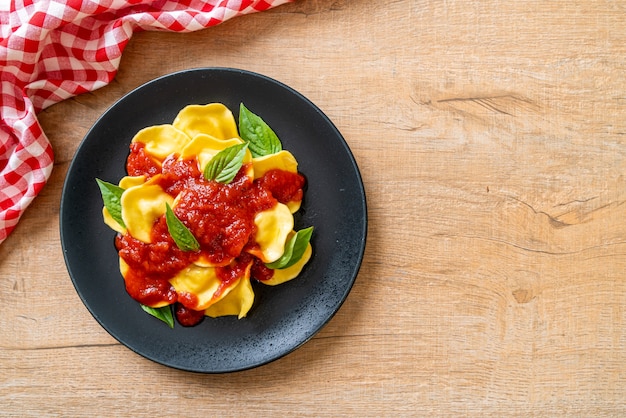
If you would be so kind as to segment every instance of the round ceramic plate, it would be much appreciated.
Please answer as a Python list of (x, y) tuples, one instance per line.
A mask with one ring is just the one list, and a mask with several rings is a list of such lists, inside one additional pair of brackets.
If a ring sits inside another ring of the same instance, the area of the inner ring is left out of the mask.
[[(207, 373), (233, 372), (262, 365), (286, 355), (313, 337), (336, 313), (350, 292), (361, 264), (366, 242), (367, 218), (365, 195), (358, 167), (344, 139), (330, 120), (313, 104), (298, 92), (270, 78), (242, 70), (218, 68), (203, 68), (174, 73), (149, 82), (126, 95), (102, 115), (82, 141), (70, 166), (63, 189), (60, 211), (61, 241), (67, 268), (78, 294), (95, 319), (117, 340), (140, 355), (164, 365), (184, 370)], [(247, 317), (239, 320), (235, 317), (205, 318), (198, 326), (186, 328), (176, 323), (174, 329), (144, 312), (138, 303), (129, 297), (118, 269), (118, 256), (114, 246), (115, 233), (103, 223), (101, 211), (103, 204), (95, 178), (115, 183), (124, 176), (130, 141), (137, 131), (147, 126), (171, 123), (179, 110), (190, 104), (204, 104), (219, 101), (232, 110), (237, 121), (240, 102), (265, 120), (279, 136), (284, 148), (293, 153), (299, 163), (299, 171), (307, 177), (307, 187), (301, 210), (295, 216), (295, 230), (314, 225), (312, 258), (298, 278), (278, 286), (254, 285), (255, 302)]]

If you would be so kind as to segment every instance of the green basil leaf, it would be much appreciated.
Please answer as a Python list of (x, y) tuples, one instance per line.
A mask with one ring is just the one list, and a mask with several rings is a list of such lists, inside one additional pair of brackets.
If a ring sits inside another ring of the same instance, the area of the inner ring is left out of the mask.
[(239, 116), (239, 133), (242, 139), (249, 143), (249, 147), (253, 157), (259, 157), (276, 153), (282, 151), (282, 145), (279, 139), (275, 133), (263, 119), (250, 111), (241, 102)]
[(204, 177), (208, 180), (214, 180), (221, 183), (226, 184), (230, 183), (234, 178), (242, 166), (248, 144), (249, 143), (242, 143), (226, 148), (215, 155), (207, 164), (204, 170)]
[(96, 177), (96, 181), (100, 189), (104, 205), (113, 219), (122, 227), (126, 228), (125, 224), (122, 217), (121, 197), (125, 189), (113, 184), (101, 180)]
[(200, 249), (200, 245), (189, 229), (178, 219), (168, 203), (166, 203), (166, 222), (169, 232), (177, 246), (183, 251), (197, 251)]
[(279, 259), (274, 262), (265, 264), (267, 267), (273, 269), (282, 269), (290, 267), (299, 261), (303, 255), (309, 243), (313, 231), (313, 227), (308, 227), (310, 228), (303, 229), (294, 234), (286, 244), (284, 253)]
[(166, 323), (170, 328), (174, 328), (174, 321), (171, 304), (160, 308), (154, 308), (141, 304), (140, 303), (141, 308), (146, 312), (151, 315)]

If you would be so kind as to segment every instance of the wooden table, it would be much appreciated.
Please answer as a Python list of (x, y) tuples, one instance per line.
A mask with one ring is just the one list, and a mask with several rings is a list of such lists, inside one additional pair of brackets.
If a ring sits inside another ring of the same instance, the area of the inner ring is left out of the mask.
[[(626, 4), (619, 1), (564, 0), (506, 1), (382, 1), (302, 0), (259, 14), (240, 17), (213, 28), (191, 34), (143, 33), (135, 35), (126, 49), (115, 81), (102, 89), (52, 106), (39, 115), (56, 153), (55, 169), (48, 184), (0, 250), (0, 415), (15, 416), (441, 416), (625, 416), (626, 399)], [(225, 375), (201, 375), (170, 369), (142, 358), (114, 340), (92, 317), (77, 296), (65, 267), (59, 240), (59, 201), (68, 166), (81, 139), (102, 112), (128, 91), (156, 77), (182, 69), (206, 66), (235, 67), (262, 73), (286, 83), (307, 96), (331, 118), (347, 140), (359, 164), (367, 193), (369, 216), (368, 243), (362, 268), (350, 296), (333, 320), (307, 344), (282, 359), (253, 370)]]

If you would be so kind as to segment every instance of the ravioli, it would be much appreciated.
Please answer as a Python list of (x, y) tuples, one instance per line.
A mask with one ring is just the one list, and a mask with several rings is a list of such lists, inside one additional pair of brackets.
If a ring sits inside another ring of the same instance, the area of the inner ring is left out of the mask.
[(119, 185), (122, 189), (127, 189), (136, 186), (138, 186), (145, 183), (147, 177), (143, 176), (125, 176), (120, 180)]
[(280, 152), (261, 157), (257, 157), (253, 159), (254, 177), (256, 179), (261, 177), (270, 170), (279, 169), (290, 172), (297, 172), (297, 168), (298, 166), (297, 161), (293, 155), (289, 151), (281, 150)]
[(178, 113), (173, 123), (174, 127), (186, 133), (189, 137), (193, 138), (198, 134), (207, 134), (215, 137), (219, 139), (239, 138), (237, 126), (232, 113), (227, 107), (220, 103), (211, 103), (206, 105), (188, 105)]
[(218, 277), (216, 267), (203, 267), (193, 264), (191, 264), (180, 272), (169, 281), (179, 294), (188, 293), (194, 295), (196, 299), (196, 303), (187, 305), (188, 308), (196, 310), (204, 310), (225, 296), (232, 288), (236, 283), (222, 290), (220, 295), (216, 297), (216, 293), (223, 283)]
[(249, 251), (267, 264), (277, 260), (282, 256), (287, 238), (293, 227), (293, 217), (288, 207), (278, 202), (275, 207), (269, 210), (260, 212), (255, 217), (254, 222), (257, 227), (256, 241), (259, 246), (258, 248)]
[[(243, 142), (240, 138), (219, 139), (208, 134), (198, 134), (182, 148), (180, 156), (183, 159), (196, 158), (200, 170), (203, 170), (212, 158), (221, 151), (226, 148), (235, 145), (243, 143)], [(244, 160), (244, 162), (249, 162), (252, 158), (250, 152), (248, 151)]]
[(158, 161), (162, 162), (165, 158), (174, 153), (181, 150), (191, 139), (188, 135), (171, 125), (158, 125), (145, 128), (138, 132), (131, 142), (139, 142), (145, 144), (145, 151)]
[(153, 226), (157, 219), (165, 214), (166, 210), (166, 203), (171, 205), (175, 199), (165, 192), (158, 184), (145, 183), (140, 185), (131, 187), (124, 192), (121, 198), (122, 214), (122, 218), (126, 226), (128, 233), (137, 239), (146, 243), (150, 243)]
[(283, 269), (275, 269), (272, 278), (263, 282), (264, 284), (273, 286), (281, 284), (293, 279), (297, 277), (310, 259), (312, 254), (312, 246), (308, 244), (301, 259), (298, 262), (291, 266)]
[(236, 315), (240, 319), (246, 316), (253, 304), (254, 300), (254, 295), (250, 279), (249, 277), (243, 277), (237, 281), (230, 291), (221, 299), (207, 308), (205, 312), (205, 315), (215, 318), (221, 316)]
[[(262, 177), (270, 171), (278, 169), (294, 173), (298, 173), (298, 163), (294, 156), (288, 150), (282, 150), (277, 153), (255, 158), (253, 160), (254, 178), (258, 179)], [(301, 200), (285, 202), (292, 214), (300, 210)]]
[[(305, 250), (298, 260), (287, 264), (277, 264), (292, 254), (286, 245), (294, 235), (294, 213), (300, 209), (302, 192), (291, 194), (291, 202), (279, 203), (265, 182), (277, 181), (272, 187), (280, 187), (284, 179), (299, 176), (297, 159), (286, 149), (253, 158), (247, 146), (253, 139), (240, 137), (237, 124), (231, 111), (220, 102), (203, 105), (188, 105), (179, 112), (172, 123), (145, 127), (132, 138), (133, 143), (141, 143), (144, 154), (158, 164), (157, 175), (132, 165), (136, 159), (129, 158), (127, 164), (128, 171), (138, 175), (122, 177), (118, 182), (120, 222), (113, 218), (105, 206), (102, 211), (104, 223), (117, 232), (116, 246), (119, 252), (120, 271), (129, 290), (144, 287), (144, 292), (164, 292), (162, 299), (150, 303), (151, 308), (169, 309), (174, 302), (207, 317), (234, 316), (241, 319), (247, 316), (254, 304), (255, 297), (252, 282), (275, 286), (298, 277), (313, 255), (312, 246), (307, 240)], [(232, 170), (228, 181), (212, 179), (206, 175), (216, 170)], [(263, 276), (255, 277), (261, 270), (253, 268), (254, 264), (275, 266), (290, 265), (284, 268), (265, 268)], [(282, 179), (268, 180), (268, 172), (291, 173)], [(249, 131), (263, 132), (264, 127), (260, 125)], [(263, 146), (255, 143), (255, 156)], [(290, 190), (298, 189), (304, 183), (298, 182)], [(131, 153), (137, 152), (131, 145)]]

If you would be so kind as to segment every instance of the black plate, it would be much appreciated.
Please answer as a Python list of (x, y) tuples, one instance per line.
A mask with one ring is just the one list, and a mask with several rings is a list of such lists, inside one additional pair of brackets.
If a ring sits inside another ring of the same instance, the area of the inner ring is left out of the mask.
[[(149, 82), (126, 95), (102, 115), (82, 141), (70, 166), (63, 189), (60, 210), (61, 241), (67, 268), (79, 296), (97, 321), (116, 339), (140, 355), (167, 366), (195, 372), (220, 373), (248, 369), (278, 359), (305, 343), (326, 324), (342, 305), (354, 283), (363, 257), (367, 230), (367, 215), (364, 189), (356, 162), (344, 139), (330, 120), (312, 103), (293, 89), (262, 75), (236, 69), (204, 68), (174, 73)], [(128, 296), (118, 269), (118, 257), (113, 243), (115, 233), (102, 222), (102, 201), (95, 177), (115, 183), (124, 176), (129, 143), (136, 132), (147, 126), (172, 122), (177, 113), (188, 104), (203, 104), (220, 101), (232, 110), (237, 120), (240, 102), (264, 119), (277, 133), (285, 148), (294, 154), (308, 183), (301, 211), (296, 216), (296, 229), (314, 225), (313, 257), (297, 279), (278, 286), (254, 285), (255, 304), (246, 318), (239, 320), (234, 317), (206, 318), (197, 327), (185, 328), (177, 324), (173, 329), (142, 311), (139, 304)]]

